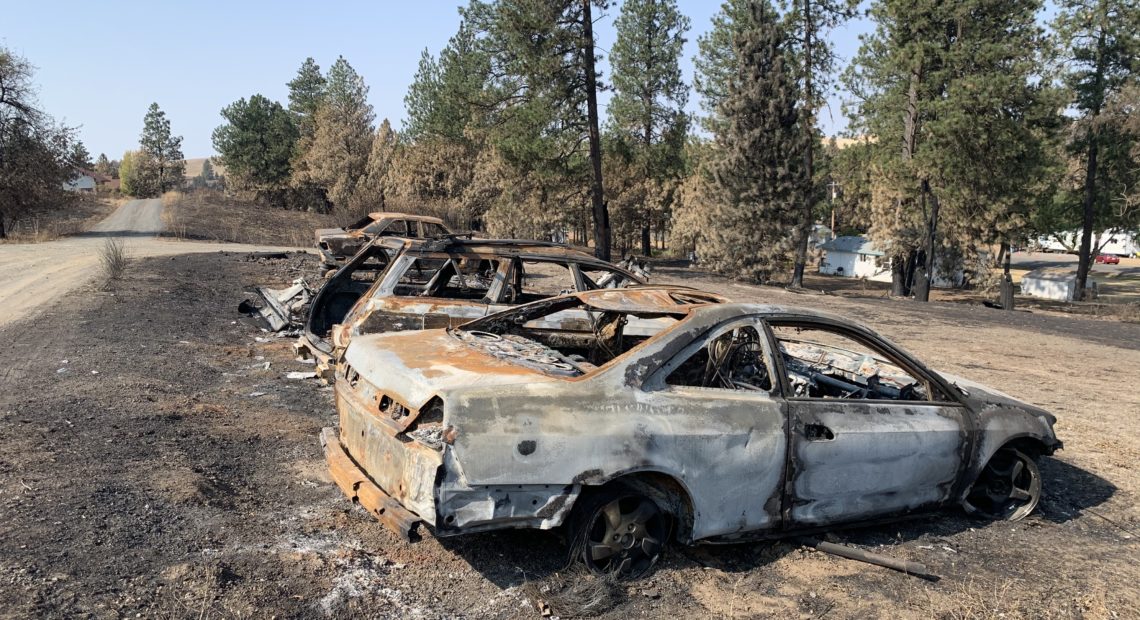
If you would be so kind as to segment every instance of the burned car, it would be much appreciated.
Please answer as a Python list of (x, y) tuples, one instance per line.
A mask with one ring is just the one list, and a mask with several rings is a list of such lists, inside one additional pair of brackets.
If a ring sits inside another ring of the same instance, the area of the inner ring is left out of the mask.
[(429, 240), (375, 239), (328, 280), (312, 301), (304, 332), (295, 347), (298, 357), (316, 359), (318, 376), (331, 381), (337, 352), (359, 334), (455, 326), (516, 305), (570, 292), (645, 283), (644, 272), (637, 274), (569, 246), (537, 241), (449, 238)]
[(374, 212), (345, 228), (316, 229), (316, 245), (322, 264), (330, 268), (336, 268), (358, 252), (372, 239), (377, 237), (430, 238), (446, 236), (451, 232), (441, 219), (434, 217), (392, 212)]
[(576, 293), (525, 305), (457, 327), (414, 333), (375, 334), (354, 338), (345, 351), (335, 388), (340, 430), (326, 427), (321, 436), (334, 480), (347, 495), (406, 538), (415, 537), (422, 522), (439, 537), (504, 528), (565, 528), (571, 549), (591, 570), (635, 577), (647, 572), (669, 542), (724, 542), (784, 536), (843, 525), (879, 521), (953, 505), (989, 519), (1019, 519), (1033, 511), (1042, 493), (1036, 459), (1060, 448), (1052, 415), (1000, 392), (934, 371), (871, 330), (840, 318), (807, 310), (756, 304), (725, 303), (692, 290), (640, 287)]

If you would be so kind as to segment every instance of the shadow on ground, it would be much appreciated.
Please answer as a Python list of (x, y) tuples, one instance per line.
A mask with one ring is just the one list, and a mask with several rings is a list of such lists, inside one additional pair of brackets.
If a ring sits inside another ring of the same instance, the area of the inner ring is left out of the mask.
[[(501, 588), (518, 586), (529, 581), (541, 581), (575, 566), (576, 562), (571, 562), (561, 532), (543, 532), (524, 530), (510, 530), (439, 539), (442, 546), (461, 557), (483, 576)], [(971, 517), (955, 506), (942, 510), (870, 526), (852, 526), (834, 529), (832, 534), (821, 534), (842, 543), (866, 547), (893, 546), (911, 542), (948, 539), (968, 531), (1002, 526), (996, 523)], [(1102, 478), (1058, 459), (1042, 458), (1040, 464), (1045, 493), (1038, 509), (1029, 519), (1040, 519), (1055, 524), (1064, 523), (1105, 502), (1115, 493), (1116, 487)], [(789, 540), (768, 540), (725, 544), (703, 544), (687, 547), (675, 545), (662, 561), (662, 565), (679, 567), (692, 564), (732, 573), (748, 572), (771, 563), (798, 549), (799, 545)]]

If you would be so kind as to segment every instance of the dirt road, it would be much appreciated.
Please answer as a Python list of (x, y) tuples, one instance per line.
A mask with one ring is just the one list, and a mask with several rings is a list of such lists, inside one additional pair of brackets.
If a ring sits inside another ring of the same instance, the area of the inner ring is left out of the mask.
[(109, 237), (123, 240), (128, 256), (132, 258), (221, 251), (245, 252), (281, 249), (250, 245), (205, 243), (164, 240), (157, 236), (163, 231), (162, 206), (160, 199), (128, 201), (87, 233), (61, 240), (37, 244), (0, 244), (0, 327), (34, 313), (100, 276), (100, 252)]

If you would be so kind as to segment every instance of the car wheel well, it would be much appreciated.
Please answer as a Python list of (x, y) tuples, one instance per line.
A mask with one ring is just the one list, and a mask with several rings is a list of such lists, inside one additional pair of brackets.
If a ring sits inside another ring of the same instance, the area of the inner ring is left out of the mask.
[(1004, 450), (1012, 449), (1021, 452), (1032, 459), (1036, 460), (1045, 454), (1049, 453), (1049, 449), (1043, 441), (1034, 437), (1024, 436), (1009, 441), (1000, 447), (994, 454), (995, 455)]
[(681, 542), (689, 542), (695, 517), (691, 498), (682, 484), (675, 478), (667, 474), (649, 471), (640, 471), (622, 475), (598, 486), (586, 487), (583, 492), (593, 493), (616, 487), (635, 491), (653, 499), (669, 516), (672, 521), (672, 538)]

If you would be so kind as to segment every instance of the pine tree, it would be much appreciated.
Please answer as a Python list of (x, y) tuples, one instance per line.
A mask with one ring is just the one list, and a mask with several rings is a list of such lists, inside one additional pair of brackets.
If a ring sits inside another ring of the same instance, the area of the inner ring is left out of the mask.
[(675, 183), (683, 167), (682, 153), (689, 122), (684, 110), (688, 96), (688, 86), (682, 81), (679, 62), (689, 24), (689, 19), (680, 14), (674, 0), (626, 0), (616, 21), (617, 39), (611, 53), (614, 94), (609, 104), (611, 132), (629, 147), (641, 190), (640, 238), (642, 255), (651, 254), (651, 227), (655, 219), (660, 223), (668, 220), (667, 205), (651, 198), (662, 196), (661, 185)]
[(809, 186), (803, 161), (808, 138), (801, 125), (804, 121), (799, 104), (801, 97), (788, 60), (785, 35), (772, 9), (759, 1), (750, 6), (754, 24), (736, 38), (736, 49), (740, 64), (718, 112), (723, 121), (717, 134), (718, 152), (707, 169), (709, 194), (713, 207), (707, 231), (700, 248), (701, 258), (713, 268), (728, 275), (764, 282), (770, 279), (773, 272), (784, 267), (792, 248), (792, 233)]
[(1033, 19), (1041, 4), (1036, 0), (966, 0), (955, 3), (934, 3), (912, 0), (881, 0), (870, 8), (878, 29), (867, 38), (845, 79), (858, 98), (852, 126), (874, 138), (871, 184), (872, 237), (889, 258), (893, 274), (892, 295), (911, 294), (925, 301), (934, 272), (976, 261), (982, 245), (1007, 239), (1026, 226), (1024, 187), (1044, 172), (1043, 130), (1056, 118), (1050, 90), (1033, 85), (1042, 68), (1037, 54), (1042, 36)]
[(1069, 149), (1082, 159), (1083, 179), (1080, 202), (1081, 224), (1082, 229), (1076, 287), (1079, 294), (1083, 295), (1092, 261), (1092, 239), (1098, 219), (1111, 212), (1112, 197), (1106, 190), (1105, 172), (1112, 169), (1101, 161), (1103, 155), (1127, 152), (1126, 138), (1113, 124), (1100, 122), (1106, 103), (1120, 92), (1129, 81), (1136, 79), (1140, 55), (1140, 9), (1133, 0), (1063, 0), (1058, 3), (1060, 11), (1054, 24), (1062, 49), (1061, 53), (1070, 68), (1064, 79), (1075, 95), (1072, 105), (1081, 115)]
[[(604, 11), (609, 3), (604, 0), (500, 0), (492, 4), (475, 0), (463, 11), (464, 18), (479, 35), (490, 65), (486, 104), (490, 112), (491, 139), (498, 153), (520, 173), (534, 177), (525, 185), (539, 192), (539, 205), (549, 201), (553, 180), (579, 187), (588, 187), (596, 254), (603, 259), (610, 259), (610, 225), (603, 184), (601, 142), (597, 103), (598, 80), (593, 29), (595, 11)], [(547, 212), (556, 206), (551, 202), (542, 206)]]
[(257, 191), (260, 196), (278, 200), (290, 181), (294, 145), (300, 135), (293, 117), (281, 104), (256, 93), (248, 101), (243, 98), (222, 109), (221, 115), (227, 122), (215, 129), (212, 135), (214, 149), (219, 153), (218, 160), (227, 170), (227, 184), (236, 189)]
[(426, 138), (439, 138), (453, 142), (464, 143), (469, 141), (468, 130), (483, 124), (481, 108), (483, 89), (489, 71), (488, 58), (478, 44), (474, 30), (464, 19), (456, 33), (441, 52), (437, 61), (425, 48), (422, 54), (418, 69), (404, 101), (407, 115), (402, 135), (413, 142)]
[(140, 139), (140, 156), (135, 160), (138, 189), (145, 195), (152, 193), (160, 194), (182, 185), (185, 166), (184, 157), (181, 150), (182, 136), (172, 136), (170, 122), (157, 103), (152, 103), (144, 118), (144, 127)]
[(302, 157), (302, 179), (323, 188), (334, 208), (348, 208), (358, 182), (363, 177), (372, 143), (373, 108), (367, 101), (368, 88), (361, 77), (343, 57), (339, 57), (327, 74), (324, 96), (315, 116), (316, 126), (311, 145)]
[(313, 58), (309, 57), (303, 62), (294, 79), (287, 83), (289, 90), (289, 111), (293, 113), (300, 136), (311, 139), (315, 131), (315, 117), (324, 95), (326, 82), (319, 66)]
[(392, 129), (389, 120), (385, 118), (381, 123), (373, 138), (364, 178), (360, 181), (353, 198), (354, 205), (353, 210), (359, 212), (381, 211), (385, 210), (390, 187), (392, 183), (389, 175), (397, 152), (399, 137)]
[(81, 140), (76, 140), (72, 145), (71, 153), (70, 157), (71, 163), (77, 167), (85, 169), (90, 169), (94, 166), (91, 161), (91, 155)]
[(789, 31), (793, 64), (803, 97), (803, 106), (807, 119), (803, 126), (809, 134), (805, 158), (805, 172), (813, 184), (809, 196), (802, 206), (799, 225), (796, 234), (796, 254), (791, 286), (796, 289), (802, 287), (810, 234), (814, 223), (814, 208), (819, 199), (820, 193), (814, 183), (816, 176), (815, 163), (816, 129), (815, 110), (824, 103), (824, 95), (829, 87), (837, 59), (827, 36), (828, 32), (854, 15), (857, 0), (792, 0), (785, 18)]
[[(737, 73), (739, 63), (737, 55), (736, 38), (753, 26), (750, 0), (724, 0), (720, 10), (712, 19), (712, 27), (698, 38), (698, 53), (694, 60), (694, 74), (693, 85), (700, 98), (700, 106), (706, 115), (700, 121), (706, 131), (715, 133), (721, 104), (728, 94), (731, 83)], [(772, 11), (771, 5), (766, 3), (765, 10)]]
[(117, 165), (114, 165), (107, 157), (104, 153), (100, 153), (94, 165), (94, 171), (109, 178), (115, 178), (118, 174)]
[(215, 179), (215, 173), (209, 157), (203, 161), (203, 165), (199, 177), (207, 184)]

